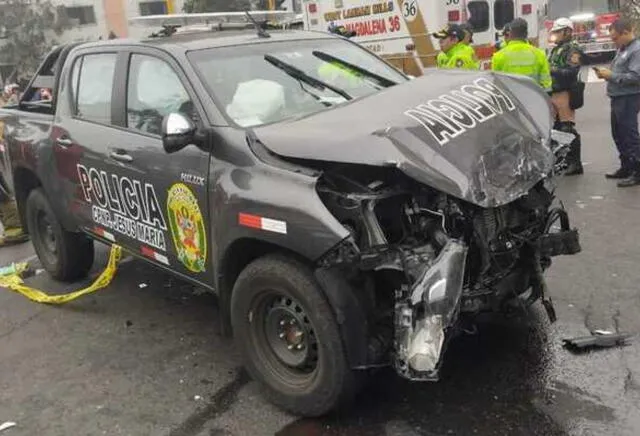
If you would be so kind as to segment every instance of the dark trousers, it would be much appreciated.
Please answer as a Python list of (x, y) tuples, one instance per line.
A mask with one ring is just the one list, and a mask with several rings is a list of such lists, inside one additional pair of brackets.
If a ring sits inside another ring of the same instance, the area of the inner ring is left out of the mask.
[(640, 135), (638, 125), (638, 118), (640, 110), (640, 95), (631, 95), (627, 96), (613, 97), (611, 100), (611, 123), (612, 135), (618, 150), (622, 168), (626, 170), (640, 170)]

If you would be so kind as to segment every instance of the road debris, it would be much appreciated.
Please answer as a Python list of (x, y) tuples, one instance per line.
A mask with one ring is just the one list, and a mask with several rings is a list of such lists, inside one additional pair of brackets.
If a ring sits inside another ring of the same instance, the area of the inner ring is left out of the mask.
[(569, 349), (575, 351), (580, 351), (593, 348), (607, 348), (617, 346), (623, 346), (627, 345), (627, 341), (633, 336), (630, 334), (614, 333), (609, 331), (601, 330), (596, 330), (589, 336), (576, 337), (576, 338), (563, 339), (564, 346)]
[(14, 422), (13, 422), (8, 421), (1, 424), (0, 425), (0, 432), (11, 428), (16, 426), (17, 424)]

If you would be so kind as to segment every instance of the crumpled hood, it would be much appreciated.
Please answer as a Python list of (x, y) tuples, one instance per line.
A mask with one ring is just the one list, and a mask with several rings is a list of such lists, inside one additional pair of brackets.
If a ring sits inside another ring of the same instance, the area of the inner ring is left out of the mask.
[(554, 158), (549, 145), (552, 122), (549, 100), (542, 90), (530, 79), (488, 72), (444, 71), (428, 71), (424, 76), (364, 98), (300, 119), (255, 128), (257, 139), (273, 152), (285, 157), (334, 162), (396, 167), (419, 182), (483, 207), (494, 207), (509, 203), (525, 194), (552, 171)]

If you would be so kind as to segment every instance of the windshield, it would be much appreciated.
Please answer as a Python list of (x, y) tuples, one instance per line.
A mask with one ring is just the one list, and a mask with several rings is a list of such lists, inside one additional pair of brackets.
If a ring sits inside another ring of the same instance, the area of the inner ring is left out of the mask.
[(569, 17), (581, 14), (588, 13), (599, 14), (617, 12), (620, 8), (620, 0), (553, 0), (549, 2), (550, 12), (550, 18), (555, 19), (563, 17)]
[(238, 46), (192, 51), (188, 56), (207, 88), (229, 117), (239, 126), (247, 127), (273, 123), (287, 119), (303, 117), (377, 92), (382, 89), (409, 80), (406, 76), (357, 45), (340, 39), (321, 39), (315, 40), (262, 43), (251, 46)]

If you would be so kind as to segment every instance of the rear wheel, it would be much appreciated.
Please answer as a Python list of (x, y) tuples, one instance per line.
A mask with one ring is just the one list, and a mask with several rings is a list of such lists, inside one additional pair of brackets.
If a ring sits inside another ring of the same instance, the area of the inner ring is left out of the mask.
[(94, 248), (93, 241), (83, 234), (67, 232), (62, 227), (54, 213), (42, 189), (35, 189), (30, 194), (27, 201), (27, 211), (26, 215), (29, 232), (36, 252), (45, 270), (56, 280), (69, 281), (86, 277), (93, 264), (94, 258)]
[(339, 329), (332, 310), (310, 269), (301, 263), (281, 256), (267, 256), (253, 262), (240, 275), (234, 287), (231, 304), (231, 315), (235, 341), (245, 359), (246, 366), (253, 378), (262, 383), (270, 400), (280, 407), (296, 415), (312, 417), (322, 415), (351, 400), (356, 390), (353, 371), (349, 367)]

